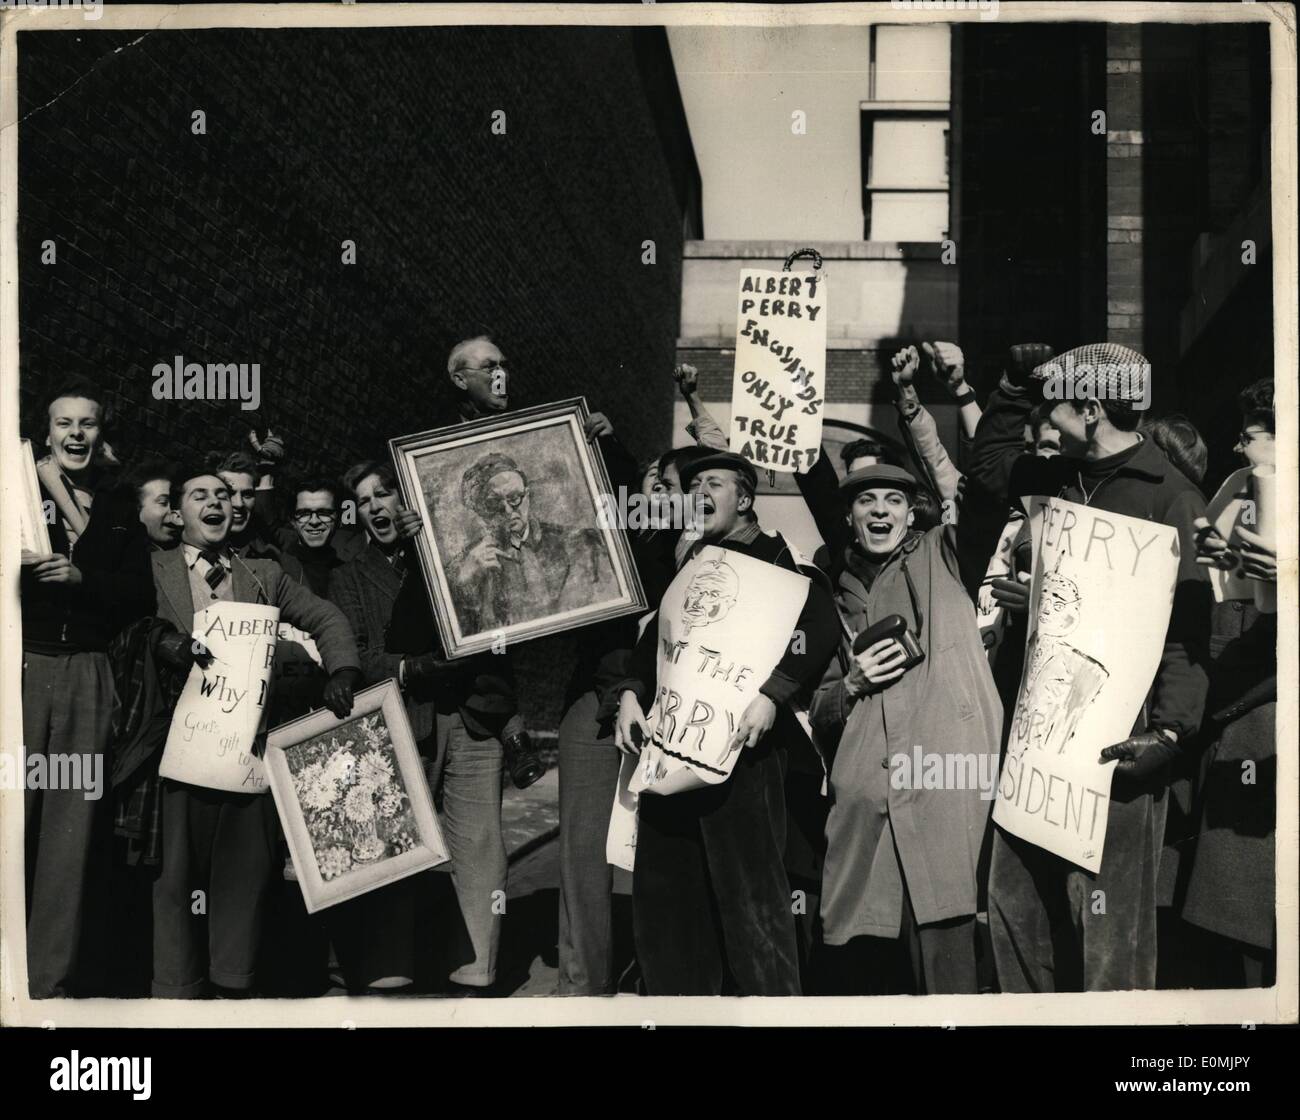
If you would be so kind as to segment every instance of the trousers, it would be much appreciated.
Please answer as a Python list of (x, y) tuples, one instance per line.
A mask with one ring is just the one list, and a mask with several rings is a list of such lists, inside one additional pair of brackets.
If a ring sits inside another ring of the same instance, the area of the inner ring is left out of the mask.
[(798, 995), (801, 991), (795, 920), (784, 858), (786, 842), (785, 769), (786, 751), (770, 733), (753, 748), (744, 749), (729, 779), (719, 785), (666, 796), (641, 795), (633, 881), (633, 919), (635, 944), (647, 995), (720, 995), (728, 973), (740, 995)]
[(507, 860), (501, 822), (503, 763), (503, 747), (497, 738), (475, 739), (468, 733), (459, 712), (441, 713), (436, 716), (437, 754), (430, 785), (441, 790), (441, 823), (450, 854), (451, 875), (464, 926), (458, 933), (450, 978), (454, 983), (484, 988), (495, 982), (507, 877)]
[(999, 984), (1003, 992), (1103, 991), (1153, 989), (1156, 985), (1157, 943), (1157, 883), (1167, 806), (1165, 791), (1127, 792), (1112, 790), (1101, 867), (1096, 875), (997, 827), (994, 840), (988, 893), (990, 932)]
[(277, 816), (272, 794), (240, 794), (202, 788), (164, 779), (162, 797), (162, 862), (153, 889), (153, 996), (165, 998), (196, 998), (202, 995), (206, 978), (219, 986), (240, 990), (252, 989), (273, 872), (280, 870)]
[[(31, 999), (74, 995), (85, 925), (89, 917), (87, 903), (93, 882), (106, 882), (110, 870), (111, 837), (103, 836), (109, 806), (107, 757), (115, 695), (108, 655), (96, 651), (57, 655), (24, 652), (22, 689), (25, 778), (38, 772), (33, 766), (43, 766), (45, 788), (30, 788), (37, 783), (27, 781), (24, 796), (28, 982)], [(89, 787), (98, 768), (99, 791)]]
[(610, 736), (599, 736), (596, 721), (598, 703), (594, 691), (581, 696), (566, 713), (559, 727), (560, 884), (558, 925), (559, 995), (600, 995), (612, 992), (615, 984), (613, 944), (612, 869), (606, 859), (606, 838), (618, 781), (621, 757)]

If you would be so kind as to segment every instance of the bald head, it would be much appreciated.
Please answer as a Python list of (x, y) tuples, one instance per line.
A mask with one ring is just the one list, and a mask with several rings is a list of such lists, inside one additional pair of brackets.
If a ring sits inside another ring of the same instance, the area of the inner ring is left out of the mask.
[(477, 336), (457, 344), (450, 352), (447, 364), (448, 377), (461, 398), (461, 412), (467, 419), (504, 411), (508, 406), (508, 368), (506, 360), (497, 346), (486, 336)]

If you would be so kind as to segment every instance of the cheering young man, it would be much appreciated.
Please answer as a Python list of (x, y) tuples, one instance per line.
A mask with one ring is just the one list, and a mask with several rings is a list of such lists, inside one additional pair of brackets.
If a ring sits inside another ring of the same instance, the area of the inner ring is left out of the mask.
[[(228, 994), (246, 993), (253, 985), (267, 895), (278, 854), (275, 805), (268, 791), (254, 794), (223, 792), (164, 778), (162, 798), (162, 862), (153, 893), (154, 929), (153, 995), (170, 998), (194, 998), (202, 994), (206, 980)], [(324, 689), (324, 703), (341, 719), (351, 711), (354, 691), (362, 682), (356, 643), (343, 613), (293, 581), (275, 561), (243, 558), (231, 548), (232, 501), (228, 485), (207, 467), (180, 468), (173, 481), (173, 503), (182, 523), (180, 547), (152, 554), (159, 615), (177, 630), (160, 641), (158, 654), (168, 666), (184, 670), (197, 658), (191, 631), (195, 612), (221, 602), (262, 603), (280, 608), (280, 619), (306, 631), (315, 641), (330, 677)], [(192, 909), (196, 890), (204, 893), (208, 918), (206, 947)]]
[[(668, 795), (647, 794), (640, 799), (636, 862), (633, 878), (634, 936), (648, 995), (705, 995), (721, 993), (725, 965), (742, 995), (798, 995), (801, 991), (794, 915), (784, 861), (787, 825), (784, 781), (788, 751), (804, 732), (791, 705), (809, 697), (835, 649), (839, 629), (830, 595), (814, 577), (782, 659), (743, 714), (732, 741), (745, 749), (728, 779), (716, 786)], [(700, 502), (702, 536), (680, 557), (683, 564), (700, 548), (711, 544), (793, 571), (801, 570), (784, 539), (761, 531), (753, 508), (758, 475), (742, 456), (720, 451), (681, 466), (682, 484)], [(644, 710), (656, 689), (657, 627), (652, 624), (641, 634), (628, 678), (621, 684), (615, 740), (621, 751), (634, 753), (651, 733)]]

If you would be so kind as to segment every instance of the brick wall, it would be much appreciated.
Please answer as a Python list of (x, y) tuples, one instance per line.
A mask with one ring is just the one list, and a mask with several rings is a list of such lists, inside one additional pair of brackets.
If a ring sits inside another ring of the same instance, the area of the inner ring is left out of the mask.
[[(660, 132), (675, 115), (649, 99), (643, 75), (652, 67), (657, 99), (676, 89), (663, 32), (568, 28), (413, 30), (22, 33), (19, 37), (19, 116), (21, 398), (27, 423), (47, 375), (79, 371), (103, 383), (121, 419), (114, 442), (120, 452), (180, 453), (239, 445), (251, 423), (285, 432), (296, 471), (337, 472), (364, 455), (385, 454), (387, 438), (453, 421), (444, 359), (457, 339), (490, 330), (515, 367), (511, 402), (519, 407), (585, 392), (640, 456), (668, 442), (673, 385), (655, 373), (671, 367), (677, 335), (684, 207), (680, 141), (671, 166)], [(243, 413), (234, 402), (159, 402), (151, 394), (153, 364), (180, 354), (188, 361), (259, 363), (262, 408)], [(553, 724), (561, 697), (559, 657), (530, 648), (523, 670), (531, 723)], [(356, 242), (356, 265), (341, 264), (343, 240)], [(656, 241), (657, 264), (641, 263), (645, 239)], [(195, 109), (206, 113), (206, 136), (190, 130)], [(506, 112), (506, 135), (490, 131), (496, 109)], [(56, 244), (57, 264), (39, 262), (46, 240)], [(548, 661), (544, 688), (529, 664)]]
[[(514, 402), (523, 405), (583, 392), (623, 430), (635, 450), (649, 450), (667, 435), (669, 385), (636, 374), (669, 366), (677, 333), (682, 215), (640, 78), (633, 34), (621, 30), (542, 28), (327, 31), (94, 33), (20, 35), (20, 240), (23, 403), (30, 407), (45, 374), (77, 369), (107, 382), (122, 417), (121, 445), (167, 452), (237, 443), (249, 421), (284, 429), (301, 467), (337, 469), (395, 435), (449, 421), (452, 404), (444, 373), (446, 351), (460, 337), (490, 329), (517, 368)], [(259, 362), (264, 403), (256, 415), (222, 403), (175, 405), (150, 398), (152, 364), (180, 353), (193, 362)], [(341, 264), (342, 240), (356, 241), (356, 265)], [(41, 244), (54, 240), (59, 262), (41, 265)], [(656, 241), (657, 264), (641, 264), (644, 239)], [(206, 136), (190, 132), (194, 109), (206, 112)], [(507, 113), (504, 137), (489, 131), (495, 109)]]

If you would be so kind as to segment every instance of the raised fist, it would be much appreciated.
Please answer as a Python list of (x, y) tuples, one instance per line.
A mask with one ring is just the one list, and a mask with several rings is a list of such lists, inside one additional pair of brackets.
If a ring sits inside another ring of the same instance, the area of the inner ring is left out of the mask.
[(894, 356), (891, 363), (891, 374), (896, 386), (903, 388), (911, 386), (919, 366), (919, 355), (916, 346), (908, 346), (897, 352)]

